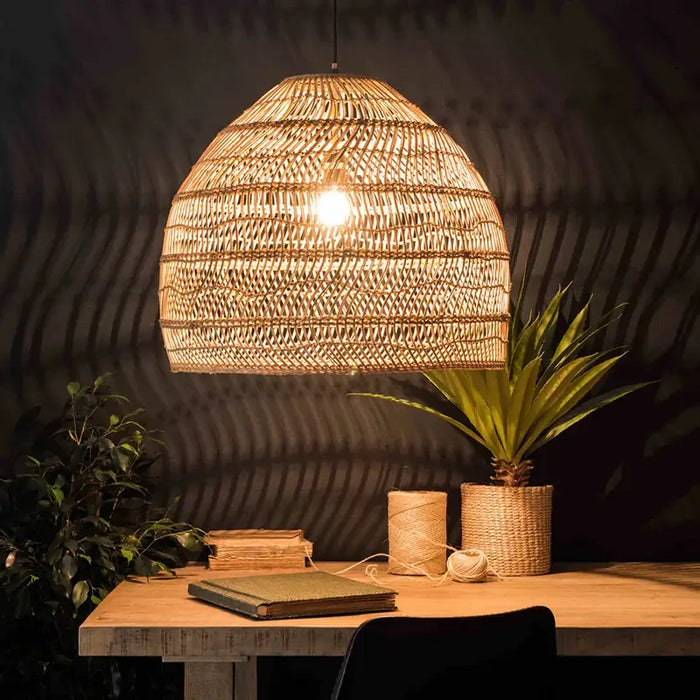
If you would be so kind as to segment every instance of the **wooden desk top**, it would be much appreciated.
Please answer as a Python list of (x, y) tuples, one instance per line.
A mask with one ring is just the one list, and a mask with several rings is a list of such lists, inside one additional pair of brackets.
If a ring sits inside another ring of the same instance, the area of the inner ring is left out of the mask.
[[(604, 563), (554, 564), (551, 574), (534, 577), (516, 577), (479, 583), (457, 583), (448, 579), (440, 586), (425, 577), (397, 576), (385, 573), (385, 564), (379, 564), (377, 582), (397, 590), (397, 612), (382, 615), (459, 616), (492, 613), (540, 604), (550, 607), (556, 617), (559, 655), (622, 655), (677, 656), (700, 655), (700, 562), (683, 563)], [(176, 577), (122, 582), (90, 615), (80, 629), (79, 654), (86, 656), (157, 656), (176, 658), (223, 660), (242, 656), (305, 655), (343, 655), (357, 624), (378, 614), (267, 621), (256, 621), (196, 600), (187, 594), (187, 585), (192, 579), (228, 576), (228, 572), (212, 572), (200, 567), (187, 567)], [(349, 565), (338, 561), (317, 564), (322, 570), (337, 572)], [(364, 563), (343, 575), (367, 581)], [(229, 575), (257, 573), (240, 571)]]

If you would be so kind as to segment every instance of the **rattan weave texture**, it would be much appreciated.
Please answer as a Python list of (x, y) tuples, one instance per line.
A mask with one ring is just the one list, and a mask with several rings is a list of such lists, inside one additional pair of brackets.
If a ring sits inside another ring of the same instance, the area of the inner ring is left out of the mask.
[[(422, 371), (439, 368), (495, 368), (503, 365), (506, 351), (510, 284), (509, 256), (501, 217), (484, 181), (459, 145), (419, 109), (383, 81), (340, 74), (287, 77), (214, 137), (175, 195), (166, 225), (160, 269), (160, 323), (172, 371), (277, 374)], [(320, 195), (331, 188), (343, 193), (350, 207), (347, 219), (340, 225), (323, 225), (316, 210)]]
[(548, 574), (551, 568), (551, 518), (553, 489), (552, 485), (515, 487), (462, 483), (461, 488), (461, 511), (462, 549), (478, 549), (485, 553), (492, 568), (501, 576), (525, 576)]

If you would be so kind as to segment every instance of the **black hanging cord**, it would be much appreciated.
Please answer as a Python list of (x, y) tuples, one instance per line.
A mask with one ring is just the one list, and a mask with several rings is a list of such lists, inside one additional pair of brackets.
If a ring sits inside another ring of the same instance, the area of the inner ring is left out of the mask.
[(331, 73), (338, 73), (338, 21), (337, 0), (333, 0), (333, 59), (331, 65)]

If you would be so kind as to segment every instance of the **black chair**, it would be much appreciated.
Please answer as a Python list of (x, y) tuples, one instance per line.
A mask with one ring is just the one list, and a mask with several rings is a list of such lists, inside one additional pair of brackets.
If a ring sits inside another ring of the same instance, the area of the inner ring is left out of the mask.
[(533, 606), (502, 613), (464, 617), (438, 618), (408, 617), (384, 617), (371, 619), (361, 624), (354, 634), (341, 666), (332, 695), (332, 700), (399, 700), (432, 699), (439, 700), (513, 698), (533, 699), (554, 697), (554, 666), (557, 656), (554, 615), (548, 607)]

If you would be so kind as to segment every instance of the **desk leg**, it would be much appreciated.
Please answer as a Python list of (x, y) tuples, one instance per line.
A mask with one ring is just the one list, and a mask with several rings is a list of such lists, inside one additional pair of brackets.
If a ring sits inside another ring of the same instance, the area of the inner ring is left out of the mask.
[(184, 700), (233, 700), (233, 664), (222, 662), (205, 662), (196, 661), (184, 663)]
[(257, 659), (254, 655), (245, 660), (236, 662), (234, 674), (235, 689), (234, 700), (257, 700)]

